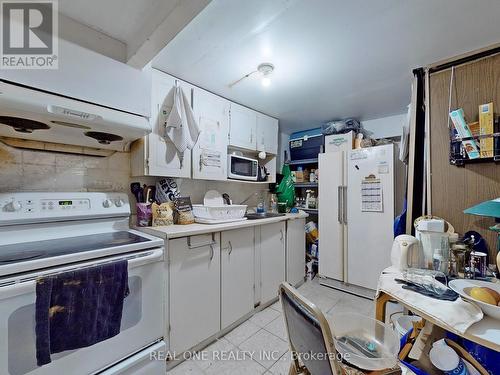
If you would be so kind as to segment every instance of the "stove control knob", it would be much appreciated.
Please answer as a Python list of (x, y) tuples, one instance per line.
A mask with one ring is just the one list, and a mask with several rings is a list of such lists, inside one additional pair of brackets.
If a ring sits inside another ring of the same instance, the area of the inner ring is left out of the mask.
[(14, 200), (4, 206), (4, 211), (11, 212), (15, 212), (21, 210), (22, 206), (20, 202)]
[(113, 202), (109, 199), (107, 199), (103, 201), (103, 207), (106, 208), (110, 208), (113, 204)]
[(115, 203), (116, 207), (121, 207), (123, 206), (125, 202), (120, 198), (116, 200), (115, 199)]

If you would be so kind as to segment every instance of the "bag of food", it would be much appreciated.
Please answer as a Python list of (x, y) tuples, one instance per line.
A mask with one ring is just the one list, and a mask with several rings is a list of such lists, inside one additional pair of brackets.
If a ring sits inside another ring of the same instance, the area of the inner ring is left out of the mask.
[(181, 197), (177, 198), (174, 198), (175, 216), (174, 215), (175, 223), (178, 224), (184, 225), (187, 224), (191, 224), (195, 222), (194, 214), (193, 214), (191, 201), (189, 197)]
[(168, 177), (157, 181), (156, 186), (155, 199), (160, 203), (169, 202), (173, 202), (175, 198), (181, 197), (179, 191), (176, 181), (172, 178)]
[(286, 203), (287, 208), (293, 208), (295, 201), (295, 189), (289, 165), (285, 164), (282, 169), (283, 178), (277, 188), (277, 193), (278, 203)]
[(160, 203), (162, 204), (152, 203), (152, 227), (159, 226), (164, 226), (173, 225), (173, 211), (171, 203)]

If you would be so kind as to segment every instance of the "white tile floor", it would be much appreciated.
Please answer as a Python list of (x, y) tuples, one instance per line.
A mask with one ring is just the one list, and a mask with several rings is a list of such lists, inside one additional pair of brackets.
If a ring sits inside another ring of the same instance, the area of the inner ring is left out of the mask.
[[(179, 375), (183, 374), (202, 375), (218, 374), (245, 375), (263, 374), (270, 375), (287, 375), (291, 361), (281, 307), (278, 302), (256, 314), (204, 350), (208, 359), (192, 359), (184, 362), (168, 372), (168, 375)], [(354, 312), (374, 317), (374, 302), (323, 286), (316, 279), (302, 285), (299, 290), (302, 294), (316, 304), (327, 317), (340, 312)], [(212, 354), (224, 352), (229, 356), (224, 359)], [(392, 310), (398, 307), (388, 304), (388, 316)], [(272, 353), (266, 357), (259, 353)]]

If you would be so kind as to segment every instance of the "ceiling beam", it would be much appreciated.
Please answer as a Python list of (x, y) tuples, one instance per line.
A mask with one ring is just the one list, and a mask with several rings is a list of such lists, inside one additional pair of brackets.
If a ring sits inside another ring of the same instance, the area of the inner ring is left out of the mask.
[(111, 58), (121, 62), (126, 62), (127, 54), (127, 45), (123, 42), (113, 38), (101, 32), (83, 24), (61, 13), (59, 15), (59, 37), (63, 39)]
[(127, 64), (133, 67), (140, 69), (144, 68), (177, 34), (209, 4), (211, 0), (180, 0), (174, 8), (146, 40), (129, 43), (127, 46)]

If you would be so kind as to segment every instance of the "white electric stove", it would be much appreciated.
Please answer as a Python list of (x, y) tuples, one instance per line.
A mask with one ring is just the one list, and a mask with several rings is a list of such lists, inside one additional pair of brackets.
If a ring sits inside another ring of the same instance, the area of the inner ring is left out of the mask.
[[(51, 193), (0, 193), (0, 374), (10, 374), (15, 375), (64, 373), (69, 367), (82, 374), (92, 374), (104, 371), (108, 374), (165, 374), (165, 361), (151, 360), (162, 356), (150, 354), (166, 350), (163, 338), (164, 323), (163, 310), (164, 281), (163, 244), (162, 240), (129, 228), (130, 206), (127, 195), (118, 193)], [(51, 363), (40, 367), (36, 365), (35, 328), (35, 292), (36, 278), (97, 265), (118, 260), (128, 260), (128, 266), (130, 294), (125, 299), (120, 333), (114, 337), (86, 348), (54, 354)]]

